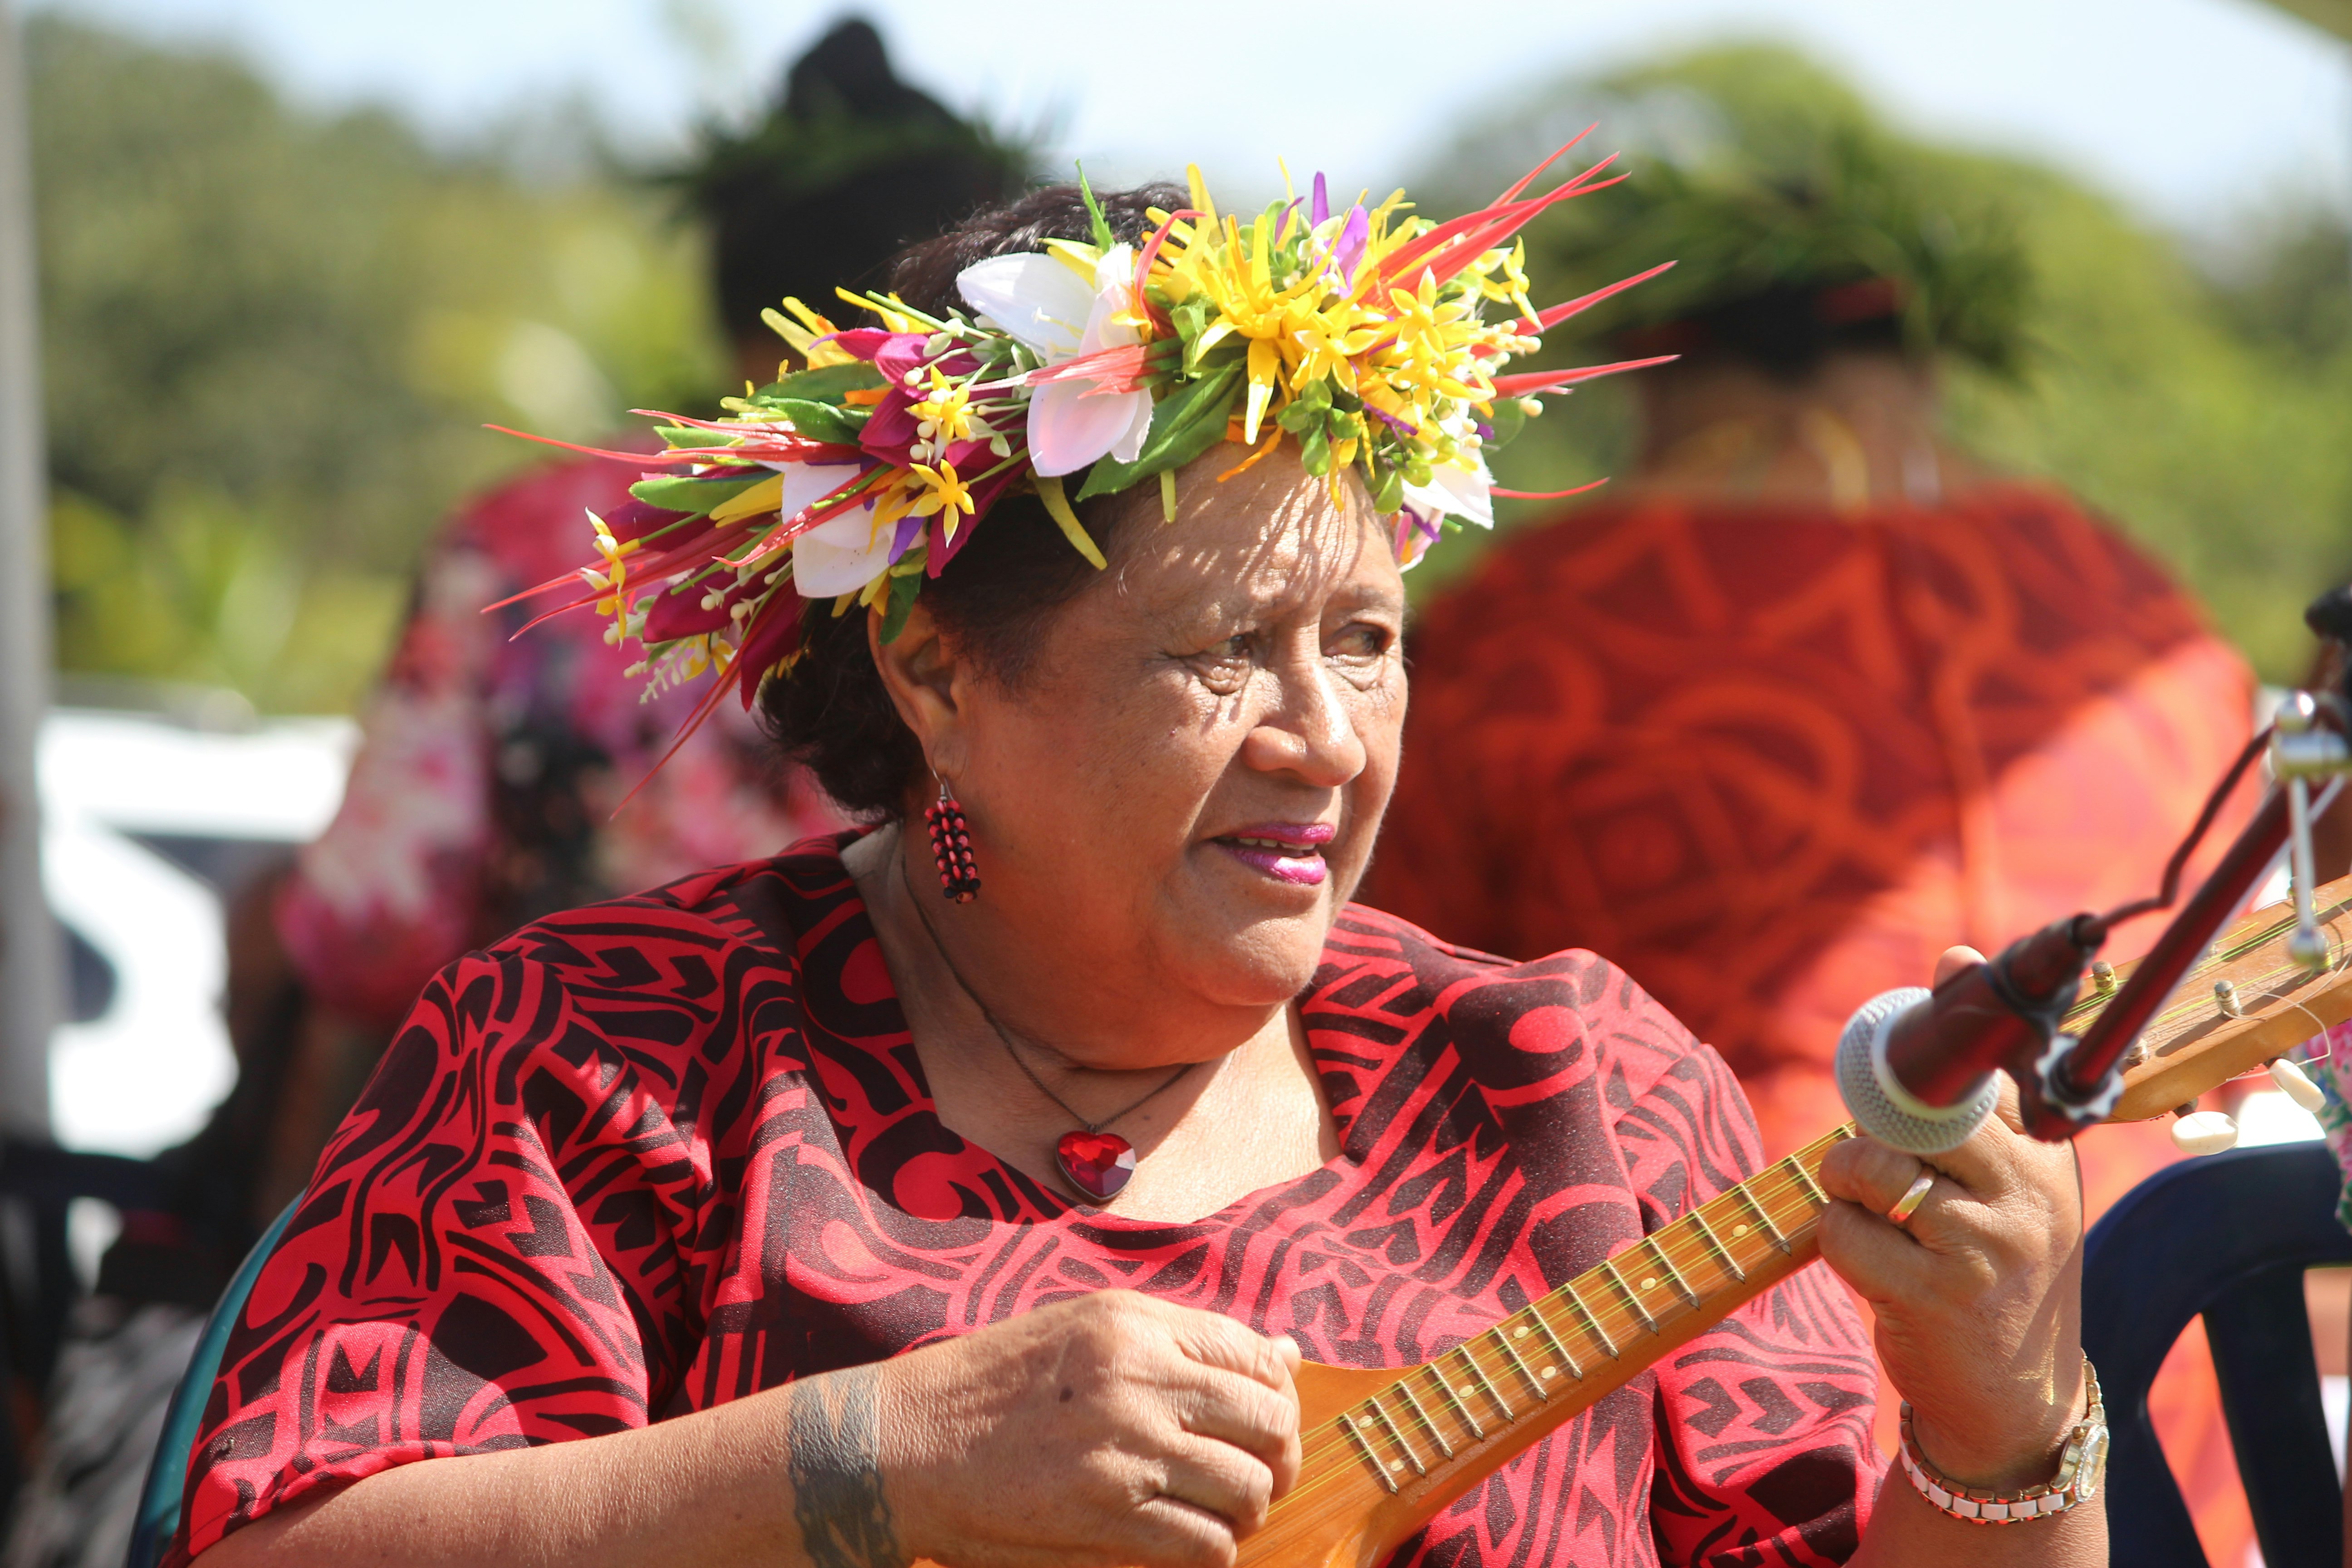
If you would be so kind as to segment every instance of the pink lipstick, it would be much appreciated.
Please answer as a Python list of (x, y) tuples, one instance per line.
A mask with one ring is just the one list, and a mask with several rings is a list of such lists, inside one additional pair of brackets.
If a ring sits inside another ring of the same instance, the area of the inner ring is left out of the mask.
[(1301, 886), (1318, 886), (1328, 879), (1328, 868), (1319, 850), (1336, 836), (1336, 828), (1322, 823), (1263, 823), (1244, 827), (1213, 840), (1223, 849), (1264, 876), (1286, 883)]

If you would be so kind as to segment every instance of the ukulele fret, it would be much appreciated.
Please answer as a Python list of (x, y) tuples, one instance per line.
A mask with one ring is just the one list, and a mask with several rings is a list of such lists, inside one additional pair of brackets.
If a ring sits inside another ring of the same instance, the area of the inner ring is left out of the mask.
[(1795, 1156), (1791, 1155), (1780, 1163), (1794, 1173), (1807, 1196), (1818, 1206), (1827, 1207), (1831, 1201), (1823, 1189), (1820, 1187), (1813, 1176)]
[(1377, 1397), (1373, 1397), (1366, 1401), (1374, 1415), (1404, 1455), (1417, 1475), (1427, 1475), (1426, 1468), (1396, 1423)]
[(1531, 1306), (1528, 1310), (1546, 1342), (1565, 1366), (1570, 1375), (1580, 1381), (1583, 1375), (1580, 1366), (1540, 1312)]
[(1653, 1237), (1646, 1242), (1667, 1278), (1693, 1308), (1700, 1307), (1702, 1299), (1685, 1279), (1670, 1258), (1658, 1237)]
[(1761, 1226), (1770, 1242), (1786, 1256), (1791, 1249), (1790, 1241), (1779, 1229), (1769, 1211), (1765, 1208), (1746, 1182), (1733, 1189), (1755, 1214)]
[(1620, 1353), (1617, 1345), (1602, 1327), (1598, 1318), (1582, 1300), (1572, 1281), (1562, 1288), (1567, 1299), (1582, 1319), (1587, 1329), (1611, 1359), (1619, 1359)]
[(1551, 1393), (1521, 1356), (1507, 1336), (1498, 1327), (1492, 1331), (1492, 1337), (1512, 1365), (1528, 1384), (1542, 1400), (1549, 1400)]
[(1400, 1490), (1398, 1485), (1357, 1424), (1349, 1415), (1343, 1415), (1338, 1418), (1338, 1425), (1353, 1441), (1388, 1492), (1393, 1495)]
[(1473, 1388), (1483, 1393), (1499, 1408), (1506, 1422), (1516, 1421), (1516, 1414), (1501, 1392), (1487, 1380), (1473, 1356), (1466, 1342), (1456, 1347), (1456, 1352), (1470, 1370)]
[(1400, 1380), (1392, 1388), (1407, 1405), (1436, 1445), (1443, 1458), (1449, 1460), (1454, 1457), (1453, 1447), (1444, 1434), (1423, 1405), (1407, 1383)]
[(1471, 1433), (1474, 1439), (1483, 1441), (1486, 1434), (1481, 1425), (1444, 1376), (1440, 1369), (1432, 1363), (1430, 1373), (1444, 1399), (1454, 1410)]
[(1646, 1331), (1655, 1335), (1659, 1331), (1658, 1323), (1643, 1306), (1631, 1285), (1617, 1269), (1613, 1259), (1605, 1259), (1599, 1267), (1622, 1295), (1635, 1316)]
[(1713, 1250), (1726, 1270), (1736, 1282), (1745, 1284), (1746, 1272), (1708, 1224), (1702, 1211), (1694, 1211), (1691, 1218), (1697, 1232)]

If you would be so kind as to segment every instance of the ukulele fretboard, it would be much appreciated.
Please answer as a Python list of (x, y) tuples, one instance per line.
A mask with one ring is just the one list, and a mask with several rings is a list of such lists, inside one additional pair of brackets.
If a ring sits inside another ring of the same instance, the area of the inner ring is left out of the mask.
[(1326, 1428), (1339, 1442), (1310, 1445), (1309, 1463), (1340, 1461), (1369, 1468), (1389, 1493), (1542, 1412), (1555, 1398), (1608, 1370), (1629, 1375), (1654, 1358), (1649, 1345), (1696, 1314), (1711, 1322), (1762, 1281), (1784, 1276), (1805, 1252), (1830, 1201), (1816, 1176), (1829, 1149), (1857, 1134), (1848, 1123), (1683, 1215), (1341, 1414)]

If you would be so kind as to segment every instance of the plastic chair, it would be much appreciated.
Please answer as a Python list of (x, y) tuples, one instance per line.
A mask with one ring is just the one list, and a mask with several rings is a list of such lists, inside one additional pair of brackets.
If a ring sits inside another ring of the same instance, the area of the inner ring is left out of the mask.
[(2106, 1493), (2113, 1562), (2139, 1568), (2210, 1568), (2147, 1411), (2147, 1392), (2163, 1359), (2192, 1317), (2204, 1315), (2227, 1424), (2263, 1557), (2270, 1568), (2339, 1568), (2343, 1561), (2342, 1494), (2326, 1429), (2305, 1295), (2304, 1272), (2313, 1267), (2352, 1263), (2352, 1237), (2335, 1217), (2341, 1179), (2329, 1148), (2315, 1142), (2234, 1151), (2168, 1167), (2141, 1184), (2105, 1215), (2086, 1238), (2084, 1345), (2099, 1371), (2113, 1435)]
[(215, 1307), (167, 1407), (158, 1444), (140, 1494), (137, 1516), (124, 1568), (154, 1568), (179, 1526), (189, 1458), (211, 1389), (218, 1374), (227, 1339), (238, 1321), (260, 1270), (299, 1207), (299, 1196), (281, 1212), (247, 1254)]
[[(69, 1258), (68, 1215), (75, 1199), (98, 1198), (122, 1211), (152, 1206), (158, 1185), (149, 1163), (117, 1156), (68, 1150), (43, 1141), (0, 1134), (0, 1401), (13, 1403), (20, 1392), (36, 1399), (47, 1395), (69, 1313), (82, 1291)], [(7, 1515), (23, 1476), (12, 1422), (0, 1419), (0, 1519)]]

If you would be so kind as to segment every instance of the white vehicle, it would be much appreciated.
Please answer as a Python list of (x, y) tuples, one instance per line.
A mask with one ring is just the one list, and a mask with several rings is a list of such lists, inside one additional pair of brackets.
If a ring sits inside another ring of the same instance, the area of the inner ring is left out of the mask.
[(52, 1133), (66, 1147), (147, 1156), (195, 1132), (231, 1086), (236, 1069), (220, 1009), (226, 977), (224, 900), (251, 871), (320, 834), (338, 808), (358, 734), (354, 723), (336, 717), (254, 721), (236, 698), (215, 696), (164, 712), (70, 707), (53, 709), (40, 731), (37, 756), (45, 888), (73, 960), (70, 1019), (53, 1037), (49, 1061)]

